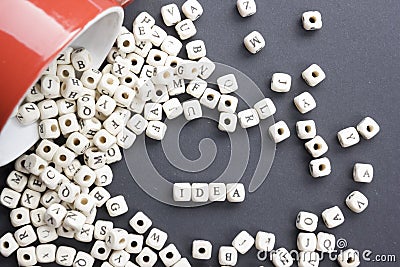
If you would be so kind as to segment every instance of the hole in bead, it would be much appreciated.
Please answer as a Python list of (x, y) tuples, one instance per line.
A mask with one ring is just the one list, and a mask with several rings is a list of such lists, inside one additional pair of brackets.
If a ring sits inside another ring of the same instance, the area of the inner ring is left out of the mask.
[(45, 146), (43, 149), (44, 152), (47, 153), (51, 151), (51, 147), (49, 146)]
[(150, 258), (149, 256), (144, 256), (143, 259), (144, 262), (149, 262)]
[(166, 256), (168, 259), (172, 259), (174, 255), (172, 252), (168, 252), (166, 255)]
[(39, 167), (39, 171), (43, 171), (45, 168), (45, 166), (44, 165), (40, 165)]
[(355, 261), (354, 258), (350, 257), (347, 259), (347, 263), (349, 263), (349, 264), (354, 262)]
[(324, 171), (326, 169), (326, 165), (324, 164), (320, 164), (319, 166), (319, 170), (322, 171)]
[(371, 132), (375, 129), (374, 128), (372, 125), (368, 125), (367, 127), (367, 131), (370, 132)]
[(24, 254), (23, 257), (24, 260), (29, 261), (31, 258), (29, 254)]
[(63, 69), (62, 74), (64, 77), (69, 77), (70, 74), (68, 70), (64, 70)]
[(214, 95), (210, 94), (208, 95), (207, 96), (207, 100), (209, 101), (213, 101), (214, 99)]
[(198, 251), (200, 252), (198, 253), (204, 254), (206, 252), (205, 248), (201, 247), (201, 249), (200, 247)]
[(90, 77), (88, 77), (87, 80), (88, 83), (93, 84), (94, 82), (94, 78)]
[(138, 220), (137, 223), (138, 226), (143, 226), (144, 224), (143, 220)]
[(283, 128), (279, 128), (277, 131), (279, 135), (283, 135), (284, 133), (284, 129)]
[(319, 76), (319, 72), (315, 71), (313, 71), (312, 74), (313, 77), (316, 78)]
[(22, 217), (22, 214), (17, 214), (16, 218), (19, 220), (22, 219), (23, 215)]
[(313, 150), (318, 150), (322, 148), (322, 145), (317, 143), (315, 143), (313, 147), (315, 149)]
[(99, 140), (101, 144), (102, 142), (102, 144), (106, 143), (107, 139), (105, 138), (107, 137), (101, 136)]
[(225, 106), (230, 107), (231, 105), (231, 101), (230, 100), (226, 100), (225, 102)]
[(311, 132), (311, 126), (307, 125), (306, 127), (305, 125), (305, 130), (307, 133)]
[(136, 245), (138, 245), (136, 241), (132, 241), (131, 243), (131, 247), (133, 247), (134, 248), (138, 246)]
[(73, 144), (76, 146), (80, 145), (80, 140), (77, 138), (76, 137), (73, 141)]
[(169, 78), (170, 77), (170, 73), (168, 72), (164, 72), (163, 77), (165, 79)]
[(65, 126), (71, 126), (72, 123), (71, 120), (67, 119), (65, 122)]
[(110, 85), (114, 84), (114, 80), (112, 78), (108, 78), (106, 82), (108, 82), (106, 83)]
[(192, 71), (192, 73), (197, 73), (198, 72), (197, 68), (193, 68)]
[(156, 93), (157, 96), (161, 96), (163, 94), (161, 90), (157, 90)]
[(155, 55), (154, 58), (155, 61), (160, 61), (161, 60), (161, 56), (159, 55)]
[(132, 78), (130, 77), (126, 77), (125, 80), (126, 83), (131, 83), (132, 82)]
[(131, 61), (133, 66), (137, 65), (137, 63), (138, 63), (136, 59), (132, 59)]
[(125, 47), (129, 47), (130, 45), (130, 41), (126, 40), (123, 42), (123, 46)]
[(123, 93), (122, 94), (122, 98), (127, 99), (129, 98), (129, 94), (125, 92)]
[(60, 155), (59, 157), (60, 161), (65, 162), (66, 160), (66, 155)]
[(120, 238), (119, 244), (124, 244), (126, 241), (126, 239), (122, 238), (121, 240)]
[(104, 254), (106, 252), (104, 248), (100, 247), (98, 250), (99, 255), (100, 254)]
[(228, 125), (231, 123), (231, 120), (228, 118), (227, 117), (224, 121), (225, 124)]
[(170, 66), (174, 68), (178, 65), (177, 61), (172, 61), (170, 64)]
[(84, 177), (84, 181), (89, 181), (91, 178), (91, 176), (89, 175), (85, 175)]
[(57, 125), (53, 124), (51, 127), (51, 131), (54, 132), (56, 132), (58, 128)]
[(89, 201), (88, 200), (87, 198), (82, 198), (80, 202), (81, 202), (82, 205), (87, 205)]
[(6, 249), (8, 249), (10, 246), (9, 242), (5, 241), (3, 244), (3, 247)]
[(317, 19), (315, 18), (317, 17), (313, 16), (309, 18), (310, 23), (315, 23)]

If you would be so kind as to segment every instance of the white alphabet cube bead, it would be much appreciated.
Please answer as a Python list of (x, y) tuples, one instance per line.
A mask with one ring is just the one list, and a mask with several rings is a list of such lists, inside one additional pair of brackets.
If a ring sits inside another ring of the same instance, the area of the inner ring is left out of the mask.
[(273, 252), (272, 257), (272, 263), (273, 263), (275, 267), (288, 267), (292, 266), (294, 262), (292, 257), (290, 253), (284, 248), (280, 248)]
[(63, 222), (63, 227), (66, 229), (71, 230), (74, 232), (80, 232), (82, 229), (86, 221), (86, 216), (82, 214), (83, 213), (73, 210), (66, 211), (67, 212)]
[(222, 112), (231, 113), (235, 113), (238, 105), (238, 99), (235, 97), (231, 95), (221, 95), (219, 100), (218, 107), (218, 111)]
[(1, 237), (0, 240), (0, 254), (4, 257), (8, 257), (16, 251), (19, 247), (19, 246), (14, 237), (11, 233), (7, 233)]
[(322, 17), (320, 12), (318, 11), (307, 11), (302, 14), (302, 18), (303, 28), (306, 30), (317, 30), (322, 28)]
[(339, 142), (341, 145), (344, 148), (352, 146), (358, 143), (359, 143), (360, 139), (359, 133), (357, 132), (356, 128), (352, 127), (348, 127), (338, 132), (337, 135)]
[(312, 252), (302, 251), (299, 253), (298, 266), (301, 267), (319, 267), (320, 257), (319, 253), (315, 252)]
[(127, 245), (125, 249), (125, 251), (126, 251), (131, 254), (138, 254), (142, 250), (144, 242), (144, 238), (143, 235), (141, 235), (129, 234), (127, 238)]
[(236, 78), (233, 73), (219, 77), (217, 80), (217, 84), (221, 94), (228, 94), (233, 92), (237, 90), (238, 88), (238, 86)]
[(256, 236), (255, 245), (256, 248), (260, 251), (264, 251), (268, 252), (272, 251), (275, 245), (276, 238), (274, 234), (261, 231), (259, 231)]
[(56, 228), (60, 227), (67, 213), (67, 211), (65, 207), (60, 204), (54, 203), (56, 204), (52, 204), (47, 210), (44, 216), (44, 219), (47, 224), (48, 225)]
[(233, 132), (236, 130), (237, 122), (237, 115), (232, 113), (222, 112), (220, 114), (218, 128), (219, 130), (229, 132)]
[(311, 252), (316, 250), (317, 244), (317, 236), (313, 233), (299, 233), (297, 237), (297, 247), (299, 251), (306, 251)]
[(19, 107), (18, 112), (16, 116), (19, 122), (24, 125), (28, 125), (33, 123), (37, 121), (40, 117), (40, 111), (37, 105), (33, 103), (26, 103)]
[[(13, 190), (17, 191), (18, 192), (22, 192), (25, 188), (28, 182), (28, 180), (27, 176), (20, 172), (13, 170), (8, 176), (6, 182), (9, 187)], [(51, 142), (49, 141), (45, 140), (48, 142)], [(41, 143), (42, 144), (43, 140)]]
[(25, 225), (30, 224), (31, 220), (30, 221), (30, 216), (29, 209), (28, 209), (24, 207), (20, 207), (20, 208), (15, 209), (10, 212), (10, 220), (13, 227), (19, 227)]
[(207, 87), (207, 82), (199, 78), (195, 78), (194, 80), (190, 81), (186, 89), (186, 92), (194, 97), (199, 98), (202, 96), (205, 91)]
[(160, 121), (150, 121), (146, 129), (146, 136), (152, 139), (160, 141), (161, 140), (164, 138), (167, 128), (167, 125), (164, 123)]
[(151, 49), (147, 57), (146, 62), (148, 64), (155, 67), (160, 66), (164, 66), (166, 60), (168, 56), (169, 55), (165, 52), (157, 49)]
[(133, 26), (133, 32), (134, 38), (137, 42), (146, 41), (150, 41), (152, 32), (151, 27), (154, 25), (149, 25), (145, 23), (134, 23)]
[(56, 245), (52, 244), (43, 244), (36, 247), (36, 254), (38, 263), (51, 263), (55, 262), (57, 248)]
[(144, 109), (144, 118), (147, 120), (152, 121), (152, 120), (156, 121), (160, 121), (162, 118), (162, 105), (158, 103), (146, 103)]
[(243, 184), (241, 183), (228, 183), (230, 184), (226, 184), (227, 196), (227, 200), (230, 202), (236, 203), (243, 202), (245, 199), (245, 188)]
[(186, 44), (186, 48), (187, 54), (189, 59), (194, 60), (196, 60), (202, 58), (206, 56), (206, 47), (204, 41), (200, 40), (195, 40)]
[(40, 138), (45, 139), (55, 139), (59, 137), (61, 133), (58, 121), (55, 119), (45, 119), (47, 120), (42, 120), (39, 124), (39, 134)]
[(167, 85), (171, 84), (174, 78), (174, 70), (170, 67), (163, 66), (159, 66), (154, 69), (152, 80), (155, 85), (155, 93), (153, 96), (152, 101), (155, 102), (164, 102), (169, 99), (168, 98), (168, 94)]
[(192, 193), (192, 201), (195, 202), (207, 202), (209, 198), (209, 191), (208, 184), (206, 183), (194, 183), (193, 182), (191, 191)]
[(368, 206), (368, 199), (365, 195), (358, 191), (353, 191), (346, 199), (346, 204), (352, 211), (356, 213), (360, 213), (364, 211)]
[(125, 249), (125, 248), (127, 245), (127, 241), (128, 233), (126, 230), (118, 228), (114, 228), (114, 229), (109, 230), (107, 234), (106, 233), (105, 241), (108, 247), (113, 250), (120, 250)]
[(159, 252), (159, 256), (161, 260), (164, 264), (166, 267), (172, 266), (176, 263), (181, 259), (181, 255), (178, 250), (174, 244), (171, 244), (167, 246)]
[(370, 164), (360, 163), (356, 163), (353, 168), (353, 177), (354, 181), (364, 183), (369, 183), (373, 180), (374, 172), (373, 166)]
[(40, 193), (30, 189), (26, 189), (22, 194), (20, 202), (21, 206), (25, 207), (29, 209), (36, 209), (39, 205), (41, 195)]
[(200, 65), (200, 72), (199, 74), (200, 78), (205, 79), (209, 78), (213, 73), (214, 72), (216, 67), (215, 63), (206, 57), (202, 57), (198, 62)]
[(339, 207), (338, 206), (334, 206), (334, 207), (327, 209), (322, 212), (322, 218), (325, 224), (328, 228), (334, 228), (340, 225), (344, 222), (345, 219), (343, 214)]
[(318, 225), (318, 216), (312, 213), (303, 211), (300, 211), (297, 216), (296, 221), (296, 227), (300, 230), (310, 232), (314, 232), (316, 229)]
[(31, 246), (32, 247), (20, 248), (17, 251), (17, 257), (18, 265), (21, 266), (32, 266), (37, 264), (36, 250), (35, 247)]
[(317, 250), (324, 253), (330, 253), (334, 251), (335, 250), (336, 242), (336, 237), (332, 234), (321, 232), (320, 231), (317, 235)]
[(50, 99), (46, 99), (38, 103), (37, 105), (41, 114), (40, 117), (41, 120), (46, 119), (53, 118), (57, 116), (58, 116), (58, 108), (57, 104), (54, 100)]
[(200, 103), (205, 106), (211, 109), (214, 109), (217, 105), (221, 96), (221, 94), (217, 91), (213, 89), (209, 88), (206, 88), (203, 94), (200, 99)]
[(257, 9), (257, 8), (255, 0), (237, 0), (237, 7), (239, 14), (243, 17), (247, 17), (252, 15), (256, 13)]
[(141, 12), (135, 19), (133, 23), (134, 24), (142, 24), (146, 25), (151, 26), (155, 25), (155, 20), (149, 13), (144, 11), (145, 12)]
[(172, 266), (175, 267), (191, 267), (191, 265), (189, 261), (188, 262), (187, 258), (182, 258), (174, 265)]
[(136, 261), (139, 266), (144, 267), (150, 267), (154, 266), (157, 261), (157, 254), (147, 247), (145, 247), (139, 254), (136, 258)]
[(242, 231), (236, 236), (232, 242), (232, 246), (241, 254), (246, 254), (253, 246), (255, 242), (255, 240), (248, 232), (244, 231)]
[(194, 99), (183, 102), (182, 104), (185, 118), (188, 120), (192, 120), (197, 119), (202, 117), (202, 109), (200, 103), (197, 99)]
[(14, 232), (14, 237), (16, 241), (20, 247), (25, 247), (30, 245), (37, 241), (37, 236), (34, 229), (33, 229), (32, 225), (27, 225), (20, 228)]
[(226, 190), (226, 185), (223, 183), (210, 183), (209, 186), (209, 201), (213, 202), (217, 201), (222, 202), (226, 200), (227, 193)]
[(72, 266), (76, 254), (76, 250), (74, 248), (65, 246), (59, 246), (56, 253), (56, 263), (62, 266)]
[(178, 64), (175, 70), (178, 77), (189, 80), (192, 80), (196, 78), (200, 73), (200, 67), (201, 65), (197, 62), (192, 61), (188, 60), (184, 60)]
[(83, 48), (79, 48), (75, 50), (74, 50), (71, 55), (71, 62), (74, 68), (78, 71), (84, 71), (90, 68), (92, 63), (92, 57), (87, 49)]
[(63, 201), (69, 203), (73, 203), (79, 194), (80, 193), (80, 189), (79, 186), (75, 185), (74, 183), (68, 182), (63, 182), (59, 188), (58, 191), (58, 197)]
[(310, 173), (314, 178), (323, 177), (329, 175), (331, 172), (331, 164), (329, 158), (325, 157), (321, 158), (310, 161), (309, 166)]
[(203, 8), (200, 3), (196, 0), (187, 0), (182, 6), (182, 11), (187, 18), (193, 21), (197, 20), (203, 13)]
[(235, 266), (237, 263), (238, 256), (237, 251), (234, 247), (228, 246), (222, 246), (219, 248), (219, 252), (218, 257), (220, 265), (229, 266)]
[(306, 120), (302, 121), (297, 121), (296, 124), (296, 128), (297, 134), (300, 139), (311, 139), (315, 137), (316, 135), (316, 125), (314, 121), (315, 120)]
[(211, 242), (203, 240), (195, 240), (193, 241), (192, 250), (192, 256), (194, 259), (207, 260), (211, 259), (212, 253), (212, 246)]
[(351, 249), (346, 249), (348, 250), (343, 251), (338, 255), (337, 260), (340, 266), (343, 267), (355, 267), (360, 266), (360, 260), (359, 251), (358, 251)]
[(82, 75), (80, 79), (84, 87), (85, 87), (89, 89), (95, 90), (102, 76), (102, 74), (99, 70), (95, 69), (88, 69), (82, 73)]
[(95, 260), (90, 254), (83, 252), (79, 251), (76, 255), (74, 262), (72, 266), (75, 267), (92, 267), (94, 264)]
[(290, 131), (285, 121), (280, 121), (270, 126), (269, 129), (269, 134), (272, 140), (276, 143), (277, 143), (281, 142), (290, 137)]
[(255, 54), (262, 50), (265, 47), (266, 43), (264, 37), (258, 31), (254, 31), (250, 33), (244, 38), (244, 44), (246, 48), (250, 53)]
[(141, 115), (140, 114), (136, 114), (132, 116), (132, 118), (128, 121), (127, 126), (130, 130), (131, 130), (137, 135), (139, 135), (143, 133), (146, 129), (148, 125), (148, 121)]
[(125, 267), (127, 263), (130, 259), (130, 254), (127, 252), (123, 250), (118, 250), (120, 251), (115, 251), (110, 255), (109, 262), (112, 266), (121, 267)]
[(308, 152), (315, 158), (317, 158), (321, 156), (327, 152), (328, 150), (328, 146), (324, 139), (323, 138), (319, 136), (315, 136), (314, 138), (309, 141), (305, 143), (305, 147)]
[(167, 118), (171, 120), (172, 119), (179, 117), (183, 112), (183, 108), (181, 103), (180, 102), (177, 98), (171, 98), (171, 99), (165, 102), (162, 106), (165, 114), (166, 114)]
[(281, 92), (281, 93), (290, 91), (291, 85), (291, 77), (289, 74), (281, 73), (274, 73), (271, 80), (271, 90), (277, 92)]
[(294, 98), (294, 103), (299, 112), (303, 114), (307, 113), (314, 109), (317, 105), (315, 100), (312, 95), (308, 92), (303, 92), (303, 93), (299, 95)]
[(365, 117), (357, 126), (357, 130), (362, 137), (367, 140), (372, 138), (379, 133), (380, 129), (380, 127), (376, 121), (369, 117)]
[(312, 64), (312, 65), (302, 72), (302, 76), (305, 81), (309, 86), (313, 87), (317, 85), (321, 82), (326, 78), (326, 76), (323, 70), (316, 64)]
[[(170, 96), (173, 96), (182, 94), (186, 92), (185, 80), (176, 75), (174, 75), (174, 77), (172, 81), (168, 86), (167, 84), (167, 89)], [(182, 68), (183, 70), (183, 67)]]
[(179, 202), (184, 202), (182, 201), (188, 202), (186, 201), (191, 201), (192, 195), (192, 188), (190, 183), (175, 183), (173, 187), (173, 197), (174, 201)]
[(129, 222), (130, 226), (139, 234), (143, 234), (151, 227), (152, 223), (151, 219), (142, 212), (140, 212), (140, 211), (136, 213)]
[(161, 7), (161, 15), (166, 26), (172, 26), (176, 24), (181, 21), (181, 16), (179, 8), (176, 4), (172, 3), (172, 4), (165, 5)]
[(192, 21), (193, 20), (188, 19), (184, 19), (186, 20), (183, 20), (177, 24), (176, 24), (175, 28), (181, 40), (186, 40), (196, 35), (197, 31), (195, 26)]
[(98, 240), (104, 241), (107, 234), (112, 228), (113, 230), (113, 222), (111, 221), (97, 220), (95, 224), (94, 233), (94, 237), (97, 241)]
[[(162, 44), (161, 45), (161, 50), (165, 52), (171, 56), (177, 56), (181, 50), (183, 46), (182, 42), (174, 36), (168, 35), (164, 40)], [(168, 57), (167, 60), (164, 62), (167, 63), (168, 61)], [(184, 25), (181, 26), (186, 29)]]
[(246, 129), (258, 125), (260, 121), (257, 111), (254, 109), (250, 108), (239, 112), (238, 115), (239, 122), (242, 128)]
[(94, 244), (92, 248), (90, 253), (92, 257), (98, 260), (105, 261), (107, 260), (111, 252), (111, 250), (106, 244), (104, 241), (97, 240)]
[(121, 195), (112, 198), (108, 200), (106, 204), (107, 210), (110, 216), (111, 217), (115, 217), (120, 216), (128, 212), (128, 206), (126, 202), (124, 197)]
[(261, 100), (254, 105), (254, 109), (256, 110), (260, 119), (265, 119), (275, 114), (276, 112), (276, 108), (274, 104), (270, 98), (263, 98), (265, 99)]
[(92, 211), (93, 208), (95, 208), (96, 202), (94, 198), (87, 194), (83, 193), (82, 193), (75, 199), (74, 203), (75, 209), (79, 211), (85, 215), (85, 216), (89, 216)]

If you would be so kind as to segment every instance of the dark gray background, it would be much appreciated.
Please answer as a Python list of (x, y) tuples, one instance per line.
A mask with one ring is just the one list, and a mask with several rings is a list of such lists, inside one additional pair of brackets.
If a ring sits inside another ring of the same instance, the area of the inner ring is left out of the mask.
[[(267, 96), (273, 98), (278, 110), (274, 120), (285, 120), (290, 126), (292, 137), (277, 146), (276, 157), (267, 180), (259, 190), (248, 196), (243, 204), (220, 203), (194, 209), (185, 209), (170, 207), (156, 201), (141, 191), (132, 179), (124, 161), (114, 165), (115, 182), (107, 188), (114, 195), (123, 193), (129, 202), (130, 210), (128, 214), (117, 219), (115, 225), (129, 229), (128, 220), (138, 210), (142, 210), (152, 218), (155, 226), (165, 230), (169, 233), (169, 241), (176, 244), (183, 256), (188, 257), (193, 266), (217, 266), (217, 251), (219, 246), (229, 244), (237, 233), (244, 229), (255, 235), (258, 230), (272, 231), (277, 235), (277, 245), (292, 249), (296, 247), (296, 237), (295, 218), (299, 210), (307, 210), (319, 214), (326, 208), (336, 205), (341, 207), (346, 218), (345, 224), (329, 232), (347, 240), (350, 247), (361, 250), (370, 249), (375, 254), (395, 254), (399, 258), (399, 184), (397, 168), (399, 160), (399, 135), (400, 65), (399, 44), (400, 2), (396, 0), (386, 1), (305, 1), (257, 0), (257, 14), (249, 18), (241, 18), (236, 10), (235, 1), (208, 1), (202, 1), (204, 14), (195, 24), (198, 30), (195, 39), (201, 39), (206, 42), (208, 58), (229, 65), (242, 71), (255, 81)], [(217, 123), (204, 123), (199, 119), (184, 130), (181, 137), (184, 153), (190, 158), (198, 157), (197, 143), (203, 138), (208, 136), (217, 138), (219, 151), (215, 166), (199, 175), (183, 174), (174, 170), (162, 155), (160, 145), (155, 142), (149, 142), (149, 153), (161, 172), (172, 181), (207, 181), (207, 173), (221, 171), (229, 155), (229, 144), (215, 129)], [(313, 179), (308, 172), (308, 164), (310, 157), (295, 133), (295, 122), (302, 119), (315, 119), (318, 133), (326, 139), (329, 145), (328, 157), (332, 160), (333, 173), (324, 179)], [(381, 134), (369, 141), (362, 140), (357, 146), (346, 149), (341, 148), (337, 141), (336, 134), (339, 129), (355, 125), (365, 116), (372, 116), (381, 125)], [(163, 25), (160, 14), (160, 8), (166, 1), (154, 1), (138, 0), (126, 9), (125, 25), (129, 28), (134, 17), (141, 11), (146, 10), (157, 18), (157, 25)], [(344, 199), (353, 190), (359, 190), (366, 194), (371, 204), (363, 214), (356, 215), (345, 207)], [(195, 239), (209, 239), (214, 245), (212, 260), (204, 262), (191, 260), (191, 242)], [(371, 184), (358, 184), (352, 181), (352, 167), (355, 162), (371, 162), (375, 169), (375, 178)], [(301, 72), (312, 63), (318, 63), (327, 74), (326, 81), (314, 88), (308, 87), (301, 78)], [(269, 82), (273, 72), (285, 72), (292, 75), (293, 81), (291, 92), (284, 94), (273, 93), (269, 88)], [(301, 115), (292, 104), (293, 97), (308, 89), (316, 99), (318, 107), (307, 115)], [(315, 32), (305, 32), (300, 23), (301, 13), (308, 10), (320, 10), (323, 17), (323, 29)], [(265, 37), (267, 45), (259, 54), (253, 56), (248, 53), (242, 44), (244, 36), (256, 29)], [(252, 144), (252, 161), (242, 181), (247, 184), (256, 160), (260, 138), (258, 131), (250, 129)], [(239, 257), (238, 266), (272, 266), (268, 263), (259, 262), (253, 248), (247, 255)], [(0, 234), (13, 230), (8, 221), (9, 210), (0, 207), (1, 219)], [(0, 169), (0, 186), (4, 186), (6, 176), (13, 169), (10, 165)], [(90, 250), (88, 246), (61, 239), (57, 244), (71, 244), (86, 251)], [(1, 258), (2, 266), (16, 266), (15, 254), (9, 259)], [(399, 266), (395, 263), (363, 263), (362, 266)], [(320, 266), (338, 266), (325, 260)], [(318, 230), (329, 231), (320, 223)], [(108, 218), (103, 211), (98, 218)], [(179, 6), (185, 1), (177, 0)]]

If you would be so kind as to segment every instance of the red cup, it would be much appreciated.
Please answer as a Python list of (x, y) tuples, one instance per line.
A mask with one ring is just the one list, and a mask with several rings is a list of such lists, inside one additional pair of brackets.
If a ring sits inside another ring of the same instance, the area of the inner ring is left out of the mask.
[(23, 153), (38, 140), (37, 124), (23, 126), (18, 123), (14, 115), (16, 109), (27, 91), (38, 79), (41, 73), (60, 52), (68, 46), (77, 47), (84, 47), (90, 51), (95, 69), (100, 66), (114, 42), (122, 24), (124, 15), (122, 7), (133, 0), (0, 0), (0, 75), (1, 79), (0, 102), (0, 166), (7, 164)]

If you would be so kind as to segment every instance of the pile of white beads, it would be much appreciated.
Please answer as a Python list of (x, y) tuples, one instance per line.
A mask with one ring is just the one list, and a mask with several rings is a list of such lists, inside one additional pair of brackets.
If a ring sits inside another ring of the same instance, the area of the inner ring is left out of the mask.
[[(197, 0), (188, 0), (182, 5), (183, 19), (177, 4), (167, 4), (160, 9), (165, 26), (174, 26), (179, 39), (166, 33), (147, 12), (140, 13), (133, 22), (132, 32), (123, 26), (115, 44), (107, 56), (107, 63), (102, 71), (92, 68), (90, 51), (83, 48), (74, 49), (68, 46), (46, 69), (39, 80), (28, 92), (16, 115), (21, 124), (26, 125), (38, 122), (38, 129), (41, 140), (36, 146), (16, 160), (14, 169), (7, 178), (8, 187), (3, 189), (0, 196), (0, 203), (10, 209), (11, 224), (18, 229), (13, 233), (6, 233), (0, 240), (0, 253), (7, 258), (16, 251), (19, 266), (26, 266), (55, 262), (62, 266), (91, 267), (97, 259), (105, 267), (154, 266), (159, 257), (165, 266), (182, 267), (192, 266), (187, 259), (183, 258), (174, 244), (166, 245), (169, 234), (152, 226), (152, 222), (143, 212), (137, 212), (129, 222), (135, 234), (114, 226), (112, 221), (96, 220), (97, 209), (105, 207), (112, 218), (128, 213), (128, 205), (122, 195), (112, 197), (106, 188), (114, 179), (110, 165), (123, 159), (120, 148), (129, 149), (134, 143), (137, 135), (143, 134), (155, 140), (163, 140), (168, 127), (162, 120), (164, 115), (170, 120), (182, 115), (188, 120), (202, 118), (202, 108), (217, 109), (220, 114), (218, 129), (234, 133), (238, 123), (244, 129), (256, 126), (263, 120), (275, 114), (276, 107), (270, 98), (262, 99), (251, 108), (237, 112), (238, 100), (233, 94), (239, 87), (234, 75), (230, 74), (217, 78), (218, 90), (208, 88), (207, 80), (217, 67), (206, 57), (207, 51), (203, 40), (191, 40), (186, 45), (187, 59), (177, 57), (183, 46), (182, 41), (192, 38), (197, 32), (194, 22), (203, 14), (203, 8)], [(220, 266), (236, 266), (239, 254), (246, 254), (254, 245), (258, 250), (272, 253), (272, 263), (278, 267), (292, 266), (294, 260), (285, 248), (274, 250), (275, 234), (259, 231), (254, 239), (247, 231), (242, 231), (233, 240), (231, 246), (220, 246), (218, 255)], [(332, 252), (335, 248), (335, 235), (322, 232), (314, 235), (318, 222), (318, 215), (302, 211), (297, 216), (296, 227), (303, 232), (298, 234), (297, 245), (300, 252), (299, 266), (319, 266), (317, 252)], [(176, 183), (173, 190), (174, 201), (212, 202), (217, 201), (242, 202), (245, 198), (244, 184), (195, 183)], [(296, 122), (296, 130), (299, 138), (307, 141), (304, 146), (314, 159), (309, 163), (312, 177), (322, 177), (331, 174), (330, 160), (324, 156), (329, 146), (317, 133), (314, 120), (304, 120)], [(345, 148), (360, 142), (359, 134), (369, 140), (379, 132), (379, 125), (368, 116), (355, 127), (350, 127), (338, 132), (339, 143)], [(344, 202), (355, 214), (364, 211), (368, 205), (368, 199), (360, 191), (353, 191)], [(57, 247), (51, 243), (60, 237), (71, 238), (86, 243), (95, 242), (89, 254), (66, 246)], [(271, 78), (271, 90), (280, 94), (291, 90), (291, 75), (276, 72)], [(314, 87), (324, 80), (326, 75), (318, 65), (313, 64), (301, 74), (308, 86)], [(344, 222), (343, 214), (337, 205), (322, 212), (322, 219), (328, 228), (337, 227)], [(316, 101), (308, 91), (294, 97), (294, 104), (300, 113), (305, 114), (316, 108)], [(192, 250), (193, 259), (208, 260), (212, 255), (212, 243), (204, 240), (194, 240)], [(373, 165), (358, 163), (354, 165), (353, 179), (357, 182), (370, 183), (373, 177)], [(265, 47), (265, 40), (259, 32), (254, 31), (244, 38), (245, 46), (253, 55)], [(303, 13), (302, 19), (304, 30), (316, 30), (322, 27), (322, 16), (317, 10)], [(274, 142), (278, 143), (290, 137), (290, 130), (283, 120), (269, 127), (269, 134)], [(237, 9), (243, 18), (257, 13), (255, 0), (237, 0)], [(343, 267), (360, 265), (353, 250), (349, 249), (340, 254), (338, 261)], [(177, 96), (188, 94), (192, 98), (182, 103)], [(135, 255), (136, 264), (130, 261), (131, 254)], [(32, 246), (38, 241), (40, 245)]]

